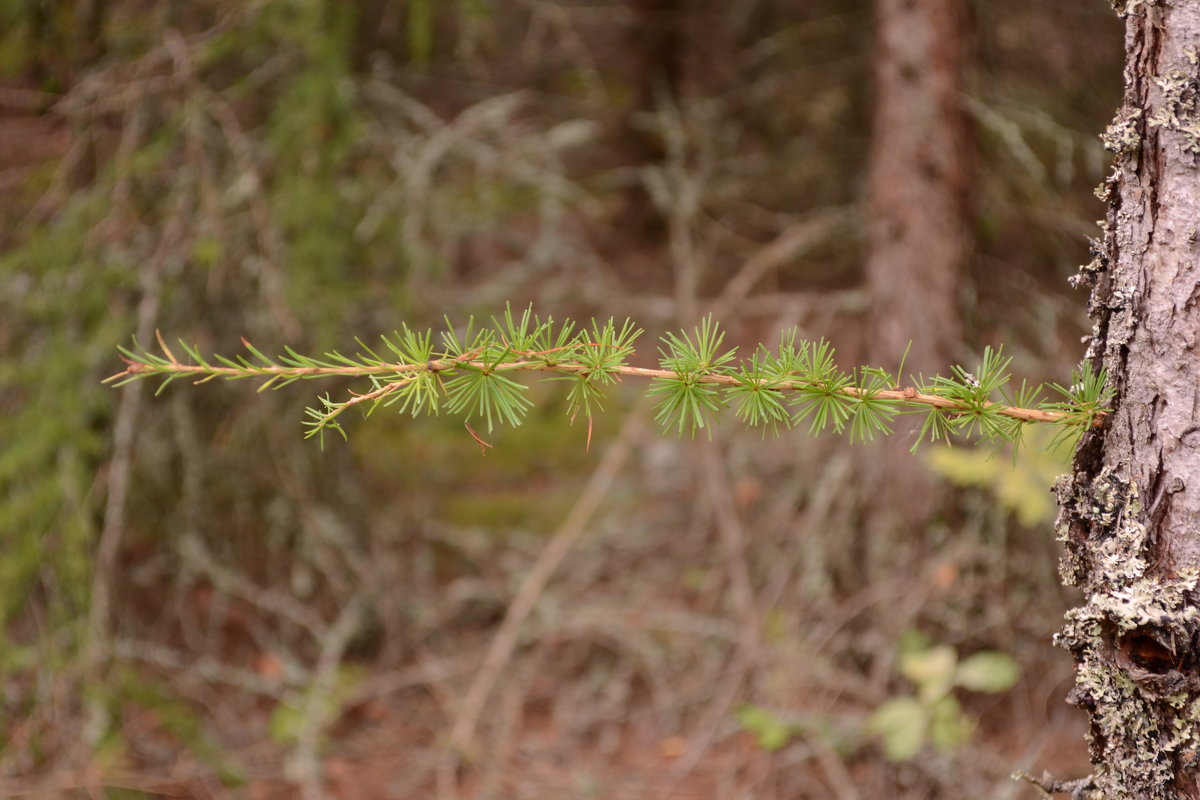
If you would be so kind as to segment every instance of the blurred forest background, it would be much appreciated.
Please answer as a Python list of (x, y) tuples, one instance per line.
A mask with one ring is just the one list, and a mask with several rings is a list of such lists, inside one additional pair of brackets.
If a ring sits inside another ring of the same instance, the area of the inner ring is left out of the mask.
[[(1037, 796), (1012, 771), (1086, 773), (1083, 715), (1066, 706), (1071, 659), (1049, 643), (1069, 599), (1057, 580), (1050, 483), (1066, 456), (1032, 449), (1014, 463), (961, 448), (907, 456), (908, 441), (864, 444), (740, 433), (729, 420), (711, 441), (680, 441), (653, 430), (636, 385), (619, 387), (590, 443), (551, 386), (525, 426), (496, 433), (485, 456), (459, 422), (378, 414), (323, 450), (300, 437), (309, 384), (258, 395), (247, 383), (108, 389), (99, 381), (122, 368), (114, 347), (164, 331), (209, 351), (235, 353), (243, 336), (265, 352), (355, 350), (354, 339), (533, 303), (542, 315), (633, 318), (653, 337), (714, 309), (738, 345), (771, 342), (786, 325), (835, 342), (846, 365), (868, 359), (893, 368), (910, 338), (913, 370), (932, 374), (1002, 342), (1018, 375), (1063, 381), (1081, 354), (1085, 302), (1065, 280), (1088, 256), (1107, 159), (1098, 137), (1119, 102), (1123, 56), (1119, 23), (1104, 0), (601, 0), (0, 0), (0, 796), (252, 798), (992, 798)], [(1015, 658), (1018, 680), (980, 678), (953, 665), (1005, 665)], [(889, 739), (880, 708), (907, 709), (907, 733)]]

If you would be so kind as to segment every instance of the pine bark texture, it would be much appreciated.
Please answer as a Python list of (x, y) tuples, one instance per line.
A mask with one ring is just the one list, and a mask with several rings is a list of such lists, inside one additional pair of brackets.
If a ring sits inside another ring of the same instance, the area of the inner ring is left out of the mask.
[(1073, 475), (1059, 482), (1059, 535), (1065, 543), (1063, 578), (1083, 589), (1085, 604), (1069, 612), (1058, 642), (1074, 653), (1077, 681), (1070, 700), (1090, 712), (1093, 776), (1070, 787), (1078, 798), (1200, 798), (1200, 386), (1200, 233), (1200, 4), (1194, 0), (1131, 0), (1113, 3), (1127, 23), (1124, 103), (1103, 139), (1116, 155), (1112, 174), (1097, 192), (1109, 203), (1102, 239), (1094, 243), (1094, 260), (1082, 269), (1077, 281), (1091, 284), (1090, 310), (1095, 323), (1087, 357), (1105, 367), (1115, 392), (1105, 428), (1085, 436), (1076, 454)]

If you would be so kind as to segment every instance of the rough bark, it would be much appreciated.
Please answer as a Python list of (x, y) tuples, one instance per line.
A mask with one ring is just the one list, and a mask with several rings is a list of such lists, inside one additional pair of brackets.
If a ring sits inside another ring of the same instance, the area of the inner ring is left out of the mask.
[(1078, 281), (1092, 284), (1090, 307), (1095, 323), (1087, 358), (1104, 366), (1115, 394), (1106, 426), (1082, 440), (1071, 476), (1059, 483), (1059, 533), (1066, 545), (1063, 580), (1083, 587), (1086, 603), (1070, 612), (1058, 641), (1075, 655), (1077, 679), (1071, 700), (1090, 712), (1093, 776), (1075, 786), (1077, 796), (1109, 798), (1200, 798), (1200, 412), (1200, 269), (1200, 168), (1200, 4), (1192, 0), (1132, 0), (1114, 3), (1127, 22), (1125, 92), (1122, 108), (1104, 138), (1116, 155), (1113, 174), (1097, 192), (1109, 203), (1103, 238), (1095, 243), (1095, 260), (1082, 269)]
[[(967, 15), (963, 0), (877, 0), (873, 130), (869, 175), (869, 251), (864, 268), (871, 300), (869, 338), (862, 349), (865, 361), (894, 364), (911, 338), (907, 371), (929, 375), (947, 371), (948, 362), (955, 362), (962, 339), (958, 289), (971, 252), (969, 195), (972, 137), (962, 104)], [(936, 505), (938, 492), (932, 477), (913, 467), (906, 442), (885, 443), (886, 456), (875, 461), (881, 470), (876, 497), (881, 508), (907, 524), (921, 524)]]

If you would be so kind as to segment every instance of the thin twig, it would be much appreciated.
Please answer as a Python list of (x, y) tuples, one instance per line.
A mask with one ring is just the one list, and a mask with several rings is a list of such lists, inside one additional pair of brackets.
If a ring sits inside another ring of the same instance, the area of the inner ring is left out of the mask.
[(192, 566), (207, 577), (218, 590), (242, 598), (262, 610), (270, 612), (297, 625), (318, 642), (327, 634), (326, 625), (317, 614), (289, 594), (268, 588), (261, 587), (236, 570), (222, 565), (209, 551), (197, 535), (182, 538), (179, 547), (179, 553), (184, 563)]
[(728, 282), (722, 295), (721, 302), (728, 306), (735, 306), (744, 300), (757, 283), (767, 275), (802, 255), (824, 241), (829, 234), (852, 219), (852, 212), (844, 206), (823, 209), (786, 227), (777, 237), (757, 250)]
[[(440, 359), (424, 363), (389, 363), (336, 367), (295, 367), (272, 365), (237, 367), (185, 364), (172, 357), (167, 364), (152, 365), (126, 359), (126, 369), (107, 378), (106, 382), (120, 381), (127, 378), (151, 375), (195, 375), (202, 379), (262, 377), (279, 379), (329, 377), (362, 377), (427, 372), (443, 372), (457, 367), (493, 372), (530, 371), (566, 374), (584, 374), (596, 371), (596, 367), (574, 363), (550, 364), (538, 361), (515, 361), (496, 363), (478, 360)], [(850, 397), (865, 397), (934, 407), (953, 412), (964, 410), (958, 402), (949, 398), (920, 391), (915, 386), (881, 390), (865, 390), (854, 387), (844, 387), (838, 392)], [(746, 384), (745, 379), (733, 375), (715, 374), (685, 375), (673, 370), (622, 365), (605, 370), (617, 376), (665, 380), (686, 380), (692, 383), (732, 387)], [(991, 403), (999, 415), (1027, 422), (1054, 423), (1072, 416), (1068, 413)], [(381, 399), (406, 385), (407, 381), (395, 381), (368, 394), (356, 396), (352, 403)], [(809, 381), (772, 381), (768, 389), (781, 392), (797, 391), (813, 387)], [(1093, 420), (1094, 427), (1102, 426), (1105, 414), (1098, 411)], [(519, 358), (535, 354), (513, 351)]]
[(264, 677), (256, 672), (229, 665), (207, 656), (199, 656), (146, 640), (118, 639), (111, 646), (113, 656), (128, 662), (138, 661), (163, 670), (182, 675), (186, 679), (218, 683), (252, 694), (266, 696), (282, 702), (286, 696), (282, 682)]
[[(91, 678), (95, 679), (110, 655), (110, 617), (117, 559), (126, 524), (126, 510), (142, 392), (136, 391), (123, 396), (118, 408), (113, 437), (113, 454), (109, 464), (107, 494), (101, 531), (96, 550), (95, 563), (91, 584), (91, 602), (88, 614), (84, 666)], [(167, 223), (155, 253), (140, 276), (142, 294), (137, 311), (139, 334), (148, 335), (159, 313), (162, 289), (162, 277), (166, 263), (183, 239), (190, 206), (185, 193), (181, 193), (177, 206)], [(87, 731), (98, 734), (99, 716), (104, 713), (97, 705), (89, 709), (94, 724), (88, 726)]]
[(1019, 771), (1012, 774), (1012, 779), (1028, 783), (1038, 788), (1048, 797), (1055, 794), (1070, 794), (1073, 800), (1083, 800), (1095, 787), (1095, 778), (1090, 775), (1082, 778), (1071, 780), (1065, 780), (1055, 779), (1047, 772), (1040, 778), (1023, 771)]

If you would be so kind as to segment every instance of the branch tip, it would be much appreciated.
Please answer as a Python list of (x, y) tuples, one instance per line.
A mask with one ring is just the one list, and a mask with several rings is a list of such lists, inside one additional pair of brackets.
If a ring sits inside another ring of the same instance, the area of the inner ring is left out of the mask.
[(482, 439), (470, 425), (468, 422), (464, 422), (464, 426), (472, 437), (481, 447), (481, 455), (486, 454), (486, 450), (494, 447), (494, 445)]
[[(920, 437), (936, 441), (954, 436), (1018, 442), (1022, 423), (1056, 423), (1067, 438), (1106, 423), (1104, 374), (1085, 367), (1071, 387), (1049, 386), (1063, 396), (1058, 402), (1046, 402), (1023, 385), (1014, 402), (1004, 391), (1009, 360), (986, 348), (978, 379), (956, 365), (949, 377), (915, 378), (905, 387), (899, 374), (864, 366), (846, 373), (837, 366), (829, 343), (783, 340), (776, 355), (761, 345), (750, 358), (736, 359), (735, 349), (722, 350), (723, 335), (708, 317), (693, 334), (665, 334), (658, 368), (631, 366), (625, 361), (635, 350), (629, 345), (640, 330), (632, 329), (574, 330), (574, 322), (556, 332), (545, 327), (521, 336), (469, 329), (467, 339), (444, 333), (446, 347), (439, 351), (431, 343), (432, 330), (419, 337), (404, 327), (397, 343), (383, 337), (396, 359), (381, 358), (373, 352), (349, 358), (333, 350), (322, 359), (303, 356), (288, 348), (280, 362), (265, 356), (244, 336), (239, 340), (253, 358), (214, 356), (219, 365), (208, 363), (196, 348), (180, 340), (189, 363), (179, 361), (158, 329), (154, 334), (163, 356), (119, 348), (126, 369), (104, 380), (121, 384), (152, 375), (162, 375), (164, 387), (177, 377), (189, 376), (196, 380), (258, 378), (266, 389), (310, 378), (358, 378), (372, 381), (370, 391), (351, 390), (343, 401), (322, 400), (327, 412), (316, 415), (319, 427), (352, 406), (395, 398), (401, 411), (437, 414), (443, 401), (450, 413), (477, 413), (492, 421), (518, 425), (530, 403), (521, 393), (528, 387), (500, 373), (554, 373), (577, 383), (571, 394), (572, 422), (581, 409), (588, 417), (587, 450), (595, 433), (588, 404), (599, 397), (600, 386), (621, 383), (627, 377), (651, 380), (650, 396), (660, 398), (659, 419), (670, 428), (707, 429), (717, 411), (732, 402), (749, 425), (792, 428), (808, 420), (811, 434), (830, 429), (866, 439), (891, 432), (890, 421), (898, 414), (923, 408), (927, 413)], [(485, 453), (492, 446), (467, 423), (463, 424)]]

